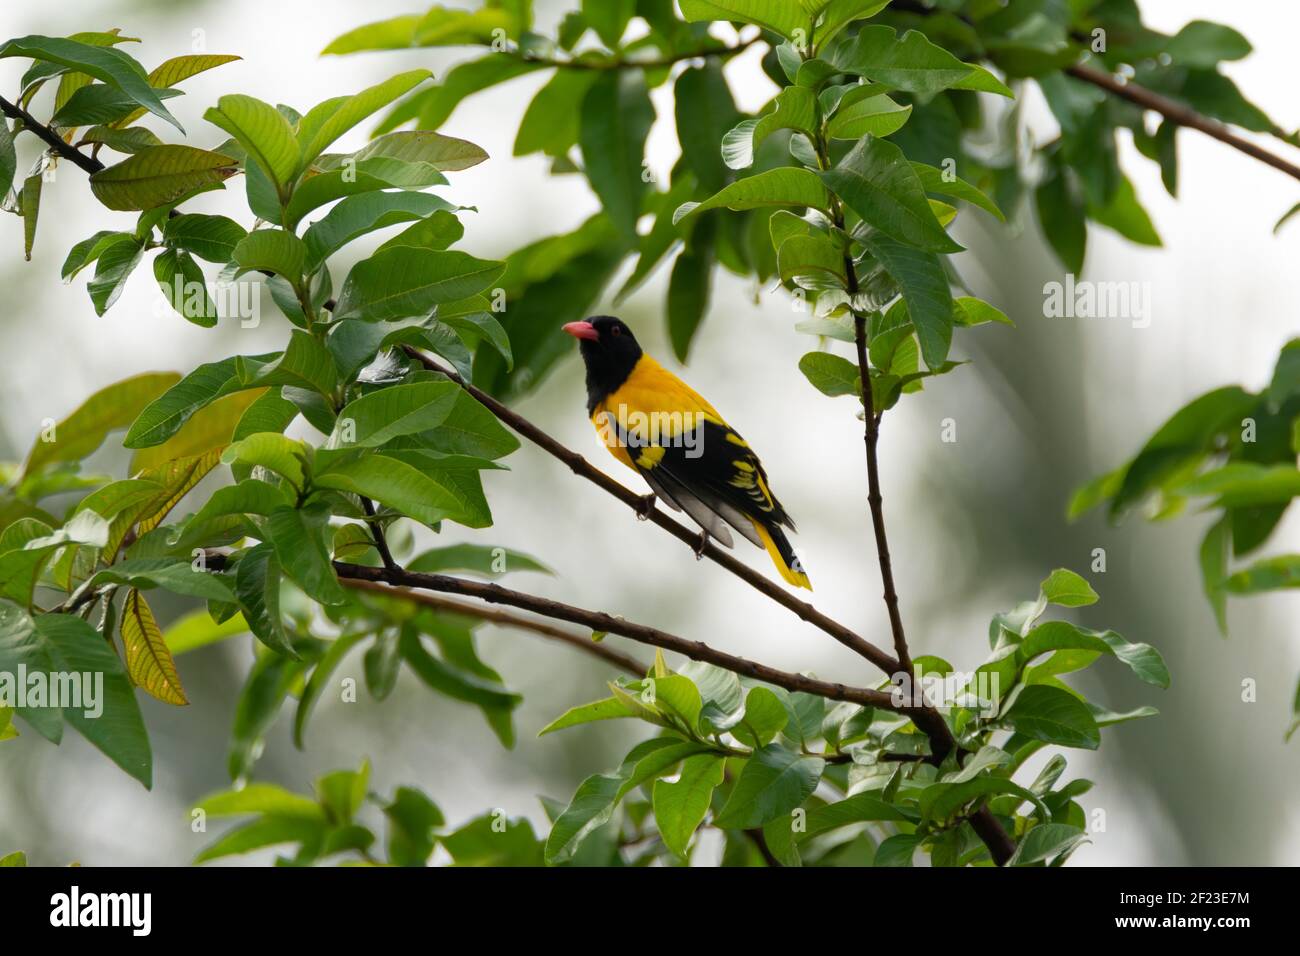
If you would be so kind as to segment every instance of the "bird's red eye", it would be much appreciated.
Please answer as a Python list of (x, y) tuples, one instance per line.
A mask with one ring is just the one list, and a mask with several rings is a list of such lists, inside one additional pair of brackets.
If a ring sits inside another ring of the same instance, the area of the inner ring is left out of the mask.
[(621, 329), (617, 326), (613, 326), (611, 329), (611, 335), (617, 336), (621, 334)]

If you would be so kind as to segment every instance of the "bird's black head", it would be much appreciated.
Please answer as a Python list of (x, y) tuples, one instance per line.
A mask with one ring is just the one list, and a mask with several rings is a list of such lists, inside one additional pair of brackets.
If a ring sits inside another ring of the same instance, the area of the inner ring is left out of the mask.
[(587, 320), (565, 324), (562, 329), (579, 340), (581, 353), (586, 367), (586, 380), (588, 395), (588, 413), (592, 412), (596, 405), (625, 382), (642, 355), (642, 351), (629, 327), (621, 320), (612, 316), (594, 316)]

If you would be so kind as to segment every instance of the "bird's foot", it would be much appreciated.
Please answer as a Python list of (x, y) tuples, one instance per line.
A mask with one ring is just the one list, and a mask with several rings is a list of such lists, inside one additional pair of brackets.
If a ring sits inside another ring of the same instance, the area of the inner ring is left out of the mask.
[(648, 519), (651, 512), (656, 508), (657, 496), (653, 493), (642, 496), (635, 508), (639, 520), (643, 521)]
[(694, 555), (697, 561), (702, 559), (709, 542), (709, 534), (707, 530), (702, 530), (697, 543), (693, 548)]

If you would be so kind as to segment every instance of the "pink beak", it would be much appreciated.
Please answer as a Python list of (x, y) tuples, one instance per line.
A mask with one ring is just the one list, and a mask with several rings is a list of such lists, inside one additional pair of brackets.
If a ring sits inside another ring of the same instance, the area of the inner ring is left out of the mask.
[(574, 321), (566, 324), (562, 326), (562, 330), (578, 339), (595, 341), (599, 339), (599, 333), (591, 323), (586, 321)]

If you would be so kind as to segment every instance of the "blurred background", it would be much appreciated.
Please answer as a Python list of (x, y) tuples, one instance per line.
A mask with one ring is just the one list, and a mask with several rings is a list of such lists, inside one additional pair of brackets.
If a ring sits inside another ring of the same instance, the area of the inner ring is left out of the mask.
[[(1152, 321), (1043, 318), (1043, 283), (1064, 278), (1033, 224), (1002, 227), (973, 210), (955, 228), (968, 250), (954, 260), (977, 294), (1000, 307), (1018, 324), (960, 331), (953, 351), (973, 362), (905, 400), (885, 420), (881, 456), (892, 552), (912, 647), (972, 670), (987, 654), (987, 619), (1036, 593), (1038, 582), (1058, 565), (1084, 572), (1103, 598), (1081, 620), (1159, 647), (1174, 677), (1168, 692), (1139, 683), (1113, 660), (1088, 672), (1086, 693), (1118, 710), (1153, 703), (1162, 715), (1107, 731), (1101, 752), (1068, 751), (1068, 776), (1087, 775), (1098, 785), (1081, 799), (1096, 830), (1076, 865), (1297, 864), (1300, 860), (1300, 742), (1283, 743), (1300, 659), (1295, 630), (1300, 596), (1274, 595), (1230, 606), (1231, 638), (1220, 637), (1202, 593), (1195, 557), (1204, 519), (1109, 527), (1098, 514), (1068, 525), (1063, 510), (1073, 488), (1124, 460), (1178, 407), (1217, 384), (1266, 385), (1280, 346), (1294, 334), (1292, 276), (1300, 225), (1271, 235), (1276, 219), (1300, 197), (1300, 184), (1206, 137), (1182, 131), (1180, 199), (1165, 194), (1155, 168), (1127, 147), (1121, 159), (1164, 239), (1164, 249), (1140, 248), (1094, 226), (1084, 279), (1151, 283)], [(503, 751), (477, 711), (434, 696), (407, 674), (387, 702), (322, 700), (301, 752), (291, 745), (287, 715), (269, 736), (256, 776), (304, 791), (317, 775), (372, 759), (374, 791), (409, 783), (427, 791), (454, 825), (496, 807), (544, 825), (539, 794), (566, 801), (583, 776), (610, 769), (643, 731), (616, 721), (536, 739), (536, 731), (569, 706), (601, 696), (612, 673), (583, 656), (523, 634), (481, 628), (480, 653), (524, 697), (515, 751)], [(505, 545), (541, 555), (558, 573), (515, 578), (515, 585), (579, 605), (606, 609), (781, 667), (862, 685), (877, 678), (863, 661), (633, 515), (528, 446), (485, 477), (496, 526), (476, 533), (449, 524), (442, 538)], [(816, 587), (815, 604), (878, 643), (889, 644), (867, 511), (861, 432), (852, 402), (815, 393), (795, 367), (815, 341), (798, 333), (789, 297), (723, 275), (685, 375), (762, 453), (775, 489), (801, 528), (796, 540)], [(283, 321), (267, 301), (261, 328), (197, 329), (164, 307), (148, 269), (141, 269), (106, 316), (96, 318), (82, 279), (63, 286), (58, 268), (74, 241), (134, 220), (89, 203), (82, 173), (65, 163), (46, 187), (33, 260), (23, 263), (21, 220), (0, 216), (0, 356), (0, 458), (22, 458), (44, 418), (62, 418), (95, 389), (144, 370), (189, 370), (202, 361), (278, 348)], [(252, 660), (251, 639), (240, 638), (178, 660), (192, 705), (175, 709), (140, 695), (155, 752), (155, 786), (149, 794), (73, 733), (56, 749), (31, 731), (0, 749), (0, 854), (22, 848), (35, 865), (185, 865), (214, 835), (191, 833), (188, 807), (227, 785), (226, 746), (238, 689)], [(200, 146), (225, 139), (200, 117), (222, 92), (242, 92), (302, 108), (420, 65), (442, 74), (458, 51), (416, 51), (319, 58), (327, 41), (359, 23), (424, 9), (416, 0), (261, 2), (257, 0), (80, 0), (71, 4), (4, 4), (2, 37), (114, 28), (144, 39), (131, 52), (148, 67), (196, 45), (244, 59), (191, 80), (170, 107)], [(461, 247), (487, 258), (580, 224), (597, 205), (580, 177), (551, 177), (542, 157), (511, 158), (516, 123), (543, 75), (524, 77), (464, 102), (441, 131), (480, 143), (493, 159), (452, 179), (446, 198), (474, 206)], [(1300, 7), (1261, 0), (1141, 0), (1146, 23), (1168, 33), (1196, 17), (1226, 21), (1250, 39), (1256, 53), (1225, 70), (1284, 129), (1300, 126), (1290, 73)], [(623, 481), (636, 481), (606, 456), (586, 419), (577, 350), (520, 410)], [(666, 271), (620, 308), (648, 351), (669, 362), (661, 313)], [(726, 67), (742, 109), (755, 110), (774, 93), (753, 49)], [(650, 166), (665, 174), (678, 155), (668, 85), (653, 92), (660, 119), (650, 135)], [(239, 187), (195, 200), (193, 209), (246, 217)], [(1054, 136), (1052, 117), (1031, 91), (1024, 120), (1039, 143)], [(1300, 529), (1293, 511), (1272, 546), (1296, 551)], [(94, 462), (122, 477), (126, 453), (106, 446)], [(553, 25), (567, 4), (537, 0), (539, 24)], [(0, 60), (0, 88), (14, 90), (23, 66)], [(361, 678), (360, 654), (343, 662), (337, 676)], [(742, 544), (741, 557), (767, 572), (766, 557)], [(957, 441), (941, 441), (943, 420), (955, 421)], [(1096, 549), (1105, 548), (1105, 573), (1091, 570)], [(340, 145), (363, 145), (365, 124)], [(648, 660), (643, 647), (608, 639)]]

